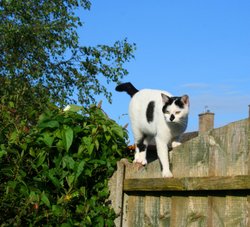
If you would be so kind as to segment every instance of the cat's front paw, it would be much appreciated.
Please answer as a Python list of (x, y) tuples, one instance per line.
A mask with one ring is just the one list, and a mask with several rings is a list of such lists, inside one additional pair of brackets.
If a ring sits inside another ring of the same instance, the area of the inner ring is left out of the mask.
[(181, 143), (176, 141), (173, 141), (171, 145), (172, 145), (172, 148), (174, 148), (181, 145)]
[(167, 178), (172, 178), (173, 176), (173, 175), (170, 170), (166, 171), (162, 171), (162, 177)]
[(145, 152), (138, 152), (140, 153), (136, 153), (134, 159), (133, 163), (134, 162), (135, 163), (139, 163), (143, 165), (146, 165), (147, 163), (146, 157), (144, 156), (146, 156)]
[(148, 164), (147, 163), (147, 160), (145, 159), (135, 159), (134, 158), (133, 163), (138, 163), (144, 165)]

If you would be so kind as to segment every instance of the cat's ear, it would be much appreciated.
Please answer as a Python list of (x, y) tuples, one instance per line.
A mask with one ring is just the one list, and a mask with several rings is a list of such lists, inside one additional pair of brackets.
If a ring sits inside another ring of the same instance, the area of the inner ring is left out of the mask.
[(171, 98), (166, 95), (162, 93), (161, 93), (163, 104), (165, 104), (169, 102), (170, 99)]
[(181, 97), (181, 101), (185, 104), (188, 104), (189, 106), (189, 96), (188, 95), (184, 95)]

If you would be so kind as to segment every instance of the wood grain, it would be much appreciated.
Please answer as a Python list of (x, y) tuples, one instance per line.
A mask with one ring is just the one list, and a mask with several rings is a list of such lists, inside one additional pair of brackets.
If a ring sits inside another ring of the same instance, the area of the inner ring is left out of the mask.
[(125, 192), (138, 191), (190, 191), (219, 190), (245, 190), (250, 189), (250, 175), (241, 175), (239, 176), (226, 176), (218, 177), (220, 176), (210, 177), (196, 177), (174, 178), (169, 179), (161, 178), (129, 179), (125, 179), (123, 187)]

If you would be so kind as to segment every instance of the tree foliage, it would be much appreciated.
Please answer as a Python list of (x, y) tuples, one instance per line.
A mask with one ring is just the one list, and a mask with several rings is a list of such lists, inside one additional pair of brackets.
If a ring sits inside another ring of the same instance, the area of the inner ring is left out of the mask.
[(62, 112), (56, 108), (50, 108), (41, 115), (37, 124), (29, 129), (25, 128), (12, 131), (6, 135), (7, 139), (5, 143), (0, 143), (0, 220), (1, 226), (114, 226), (113, 222), (115, 215), (113, 211), (110, 207), (107, 199), (109, 194), (108, 185), (108, 180), (116, 168), (116, 161), (122, 157), (122, 153), (126, 146), (127, 132), (108, 117), (100, 108), (93, 106), (87, 109), (83, 107), (81, 114), (70, 111), (66, 112)]
[[(108, 192), (107, 181), (115, 169), (117, 160), (121, 158), (125, 147), (127, 135), (126, 131), (106, 116), (102, 109), (89, 105), (95, 102), (95, 95), (103, 94), (111, 101), (111, 93), (107, 90), (103, 81), (116, 83), (128, 73), (123, 64), (133, 58), (134, 44), (129, 44), (126, 39), (116, 42), (112, 45), (83, 46), (79, 45), (78, 26), (82, 26), (80, 19), (75, 13), (77, 9), (90, 10), (91, 2), (87, 0), (1, 0), (0, 5), (0, 116), (0, 220), (1, 226), (112, 226), (115, 215), (107, 203)], [(84, 108), (76, 108), (82, 112), (78, 113), (72, 111), (64, 112), (57, 107), (76, 101), (72, 95), (78, 96), (78, 101), (83, 104)]]
[[(104, 45), (90, 46), (80, 46), (77, 28), (83, 25), (76, 13), (76, 9), (90, 10), (91, 2), (87, 0), (29, 0), (25, 1), (21, 0), (1, 0), (0, 5), (0, 49), (1, 53), (0, 58), (0, 79), (9, 85), (8, 96), (13, 98), (16, 94), (20, 96), (27, 90), (38, 99), (43, 96), (43, 92), (50, 97), (51, 101), (60, 105), (67, 103), (76, 101), (73, 96), (77, 96), (80, 103), (86, 106), (93, 102), (95, 95), (104, 94), (109, 101), (111, 101), (111, 94), (101, 81), (112, 82), (116, 83), (129, 72), (122, 66), (133, 57), (133, 52), (135, 48), (135, 44), (129, 44), (126, 39), (120, 41), (116, 41), (113, 46)], [(1, 86), (0, 91), (0, 95), (6, 94), (6, 88)], [(24, 97), (23, 101), (25, 106), (28, 101)], [(12, 84), (21, 84), (21, 86), (16, 87)]]

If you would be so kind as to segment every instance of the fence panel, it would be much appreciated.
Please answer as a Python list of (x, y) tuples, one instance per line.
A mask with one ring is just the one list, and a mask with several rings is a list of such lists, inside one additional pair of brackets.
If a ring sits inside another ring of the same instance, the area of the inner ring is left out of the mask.
[[(172, 151), (171, 166), (174, 177), (169, 179), (161, 178), (161, 166), (158, 159), (150, 163), (144, 167), (137, 164), (133, 164), (123, 160), (119, 163), (117, 172), (109, 183), (113, 186), (115, 181), (117, 186), (112, 188), (111, 195), (112, 204), (115, 204), (115, 198), (120, 197), (118, 217), (116, 222), (116, 226), (138, 227), (143, 226), (160, 226), (183, 227), (190, 226), (194, 227), (203, 226), (215, 226), (213, 227), (226, 226), (232, 227), (239, 226), (250, 226), (250, 157), (250, 133), (249, 131), (250, 119), (247, 119), (232, 123), (224, 127), (211, 130), (207, 132), (202, 132), (196, 137), (184, 143)], [(117, 185), (118, 179), (121, 183)], [(116, 195), (120, 192), (120, 196)]]

